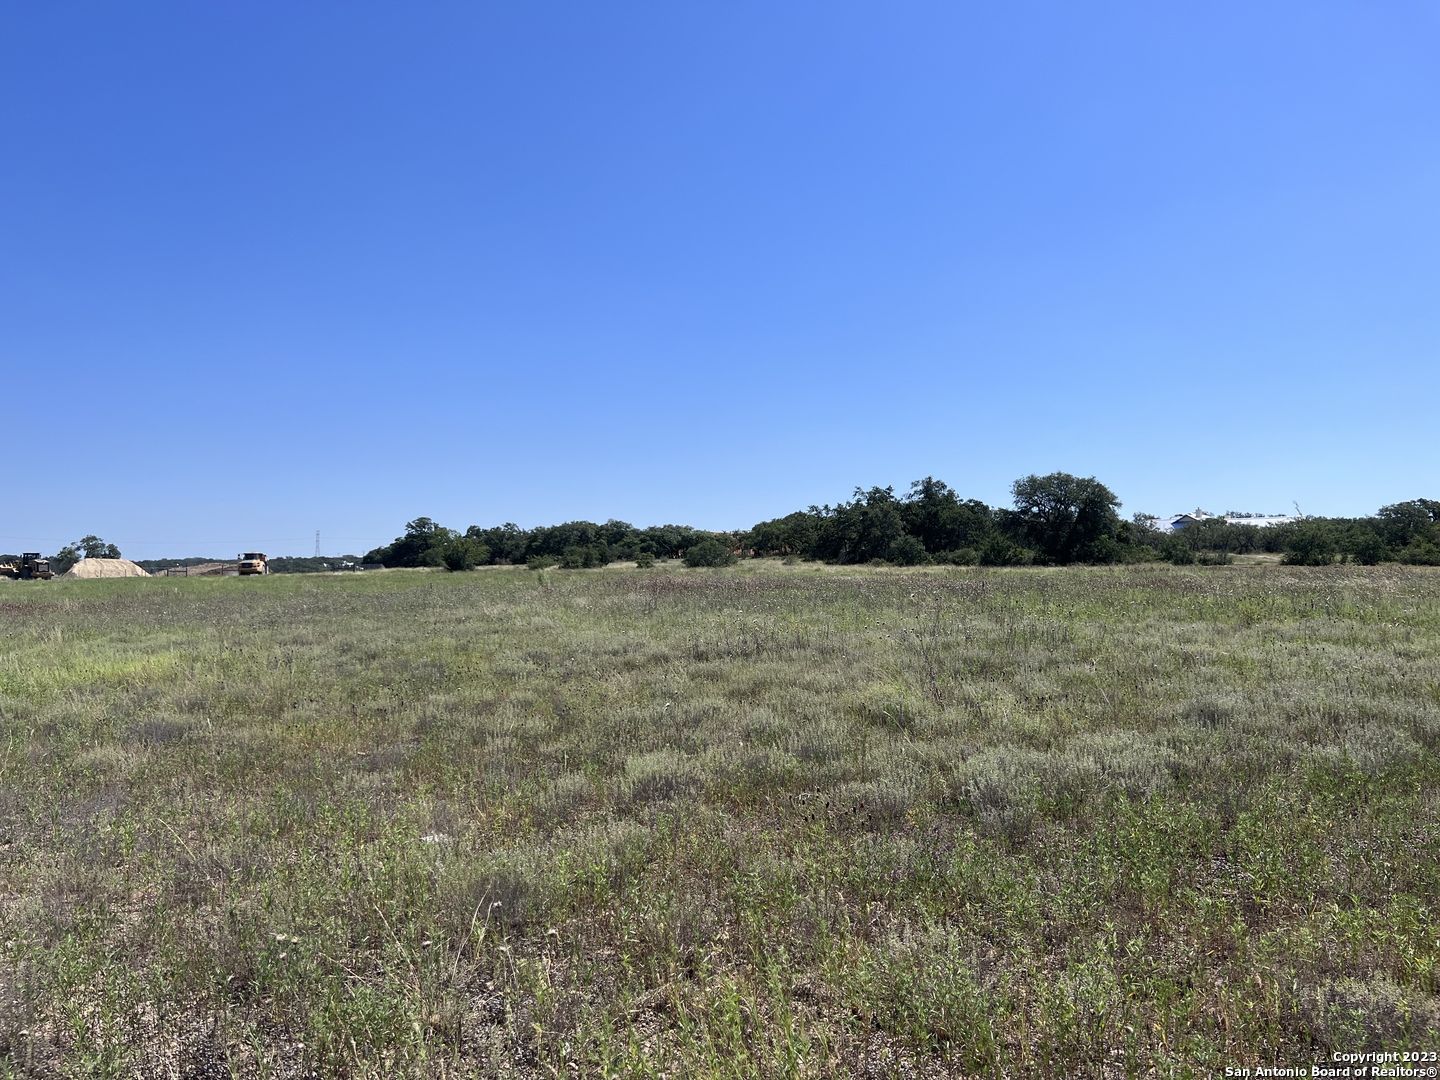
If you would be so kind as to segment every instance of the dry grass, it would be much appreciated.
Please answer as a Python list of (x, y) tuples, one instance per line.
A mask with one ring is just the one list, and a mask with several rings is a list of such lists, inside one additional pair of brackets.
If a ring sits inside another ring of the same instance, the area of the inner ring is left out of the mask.
[(1440, 834), (1434, 778), (1440, 737), (1440, 574), (1421, 568), (1166, 567), (1012, 571), (856, 569), (759, 563), (722, 571), (640, 570), (0, 583), (0, 1076), (1206, 1076), (1230, 1066), (1327, 1061), (1333, 1050), (1438, 1048)]

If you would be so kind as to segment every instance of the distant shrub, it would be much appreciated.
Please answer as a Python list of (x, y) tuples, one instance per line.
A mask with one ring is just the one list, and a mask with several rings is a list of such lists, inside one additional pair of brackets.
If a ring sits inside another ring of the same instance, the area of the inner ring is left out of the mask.
[(1007, 566), (1022, 565), (1030, 561), (1030, 552), (999, 535), (990, 539), (980, 551), (979, 564), (989, 566)]
[(687, 549), (684, 556), (684, 561), (687, 567), (719, 567), (731, 565), (736, 559), (729, 546), (714, 538), (708, 538), (698, 542)]
[(388, 567), (419, 567), (423, 566), (440, 567), (445, 565), (444, 550), (449, 543), (457, 538), (457, 533), (440, 525), (428, 517), (421, 517), (406, 523), (406, 533), (388, 545), (373, 549), (364, 556), (364, 562), (379, 562)]
[(441, 557), (446, 568), (453, 572), (471, 570), (476, 566), (489, 561), (490, 554), (487, 547), (475, 540), (462, 536), (454, 539), (445, 544), (441, 551)]
[(1159, 560), (1164, 556), (1152, 546), (1147, 544), (1140, 544), (1125, 549), (1122, 555), (1121, 561), (1127, 563), (1140, 563), (1153, 562)]
[(1381, 537), (1373, 532), (1365, 532), (1356, 541), (1350, 554), (1355, 562), (1361, 565), (1376, 565), (1390, 558), (1390, 553)]
[(602, 567), (610, 563), (610, 555), (608, 547), (604, 543), (588, 545), (573, 545), (565, 548), (559, 560), (559, 566), (564, 569), (584, 569)]
[(654, 567), (656, 561), (653, 553), (646, 551), (636, 552), (635, 561), (638, 569), (649, 569)]
[(557, 565), (559, 560), (555, 555), (531, 555), (524, 561), (527, 568), (531, 570), (543, 570)]
[(1319, 522), (1305, 521), (1298, 525), (1291, 536), (1282, 561), (1290, 565), (1319, 566), (1333, 563), (1338, 552), (1334, 536), (1326, 526)]
[(890, 546), (888, 553), (888, 559), (891, 563), (902, 566), (913, 566), (926, 562), (928, 557), (922, 542), (913, 535), (905, 534), (895, 539)]
[(1399, 560), (1405, 563), (1415, 565), (1440, 565), (1440, 547), (1422, 540), (1410, 544), (1399, 553)]

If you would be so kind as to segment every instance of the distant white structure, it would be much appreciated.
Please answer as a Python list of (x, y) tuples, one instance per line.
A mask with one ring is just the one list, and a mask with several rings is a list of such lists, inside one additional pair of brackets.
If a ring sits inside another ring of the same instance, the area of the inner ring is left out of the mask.
[(1221, 515), (1216, 515), (1198, 508), (1193, 511), (1156, 519), (1155, 526), (1158, 530), (1165, 532), (1183, 529), (1191, 525), (1210, 520), (1222, 520), (1228, 524), (1248, 525), (1261, 528), (1287, 524), (1301, 519), (1295, 515), (1278, 515), (1231, 512)]

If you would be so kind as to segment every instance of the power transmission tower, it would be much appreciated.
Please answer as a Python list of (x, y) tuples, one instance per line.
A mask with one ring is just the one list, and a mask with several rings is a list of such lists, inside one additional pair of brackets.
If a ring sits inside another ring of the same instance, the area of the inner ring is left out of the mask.
[(315, 534), (315, 546), (314, 557), (319, 558), (321, 554), (320, 537), (320, 532), (317, 530)]

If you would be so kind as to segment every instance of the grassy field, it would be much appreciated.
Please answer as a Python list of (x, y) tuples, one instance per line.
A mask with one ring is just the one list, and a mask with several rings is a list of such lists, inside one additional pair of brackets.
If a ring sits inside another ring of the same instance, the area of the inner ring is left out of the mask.
[(610, 569), (0, 584), (0, 1076), (666, 1076), (670, 1077), (1211, 1076), (1231, 1067), (1329, 1062), (1334, 1052), (1440, 1049), (1440, 793), (1440, 574), (1423, 568), (1170, 567), (917, 571), (762, 563), (720, 571)]

